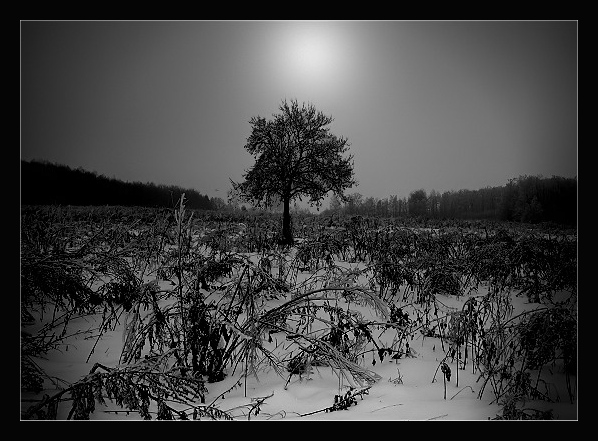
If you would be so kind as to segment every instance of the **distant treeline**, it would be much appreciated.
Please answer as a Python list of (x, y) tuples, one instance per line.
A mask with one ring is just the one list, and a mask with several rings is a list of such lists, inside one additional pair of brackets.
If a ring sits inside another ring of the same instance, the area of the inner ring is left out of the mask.
[(94, 206), (103, 205), (126, 206), (155, 207), (174, 207), (178, 201), (182, 193), (185, 193), (186, 205), (190, 209), (212, 210), (217, 208), (217, 202), (193, 189), (186, 189), (176, 186), (156, 185), (152, 183), (127, 182), (112, 178), (79, 168), (73, 169), (67, 166), (43, 161), (27, 161), (21, 160), (21, 205), (87, 205)]
[(555, 176), (548, 178), (537, 176), (520, 176), (509, 181), (505, 186), (489, 187), (477, 190), (469, 190), (449, 191), (442, 193), (432, 190), (429, 194), (423, 189), (413, 191), (408, 198), (399, 198), (395, 195), (382, 199), (371, 197), (364, 198), (360, 193), (349, 194), (347, 202), (343, 203), (336, 198), (331, 198), (330, 210), (325, 210), (324, 214), (355, 215), (387, 217), (394, 218), (407, 217), (417, 217), (437, 219), (490, 220), (529, 223), (552, 223), (570, 226), (577, 225), (577, 178), (566, 178)]
[(577, 179), (560, 177), (542, 178), (531, 176), (525, 176), (512, 180), (503, 188), (499, 205), (499, 219), (503, 220), (525, 222), (529, 223), (550, 222), (572, 225), (577, 224)]
[[(386, 218), (419, 217), (436, 219), (495, 220), (530, 223), (553, 223), (572, 226), (577, 224), (577, 178), (526, 176), (511, 179), (505, 186), (468, 190), (448, 191), (441, 194), (433, 189), (428, 195), (424, 189), (413, 191), (408, 197), (400, 198), (395, 195), (386, 198), (364, 197), (358, 193), (349, 194), (347, 202), (343, 203), (333, 196), (329, 208), (321, 214), (377, 216)], [(156, 185), (152, 183), (126, 182), (81, 169), (72, 169), (68, 166), (42, 161), (21, 161), (21, 205), (97, 205), (159, 207), (173, 208), (184, 191), (188, 209), (237, 211), (240, 207), (227, 204), (220, 198), (211, 198), (192, 189), (185, 189), (176, 186)]]

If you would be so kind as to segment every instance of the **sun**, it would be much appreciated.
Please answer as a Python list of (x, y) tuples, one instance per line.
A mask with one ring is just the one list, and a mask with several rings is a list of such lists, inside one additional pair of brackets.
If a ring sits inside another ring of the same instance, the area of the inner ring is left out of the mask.
[(333, 57), (333, 53), (326, 35), (320, 30), (313, 30), (306, 29), (301, 32), (293, 39), (289, 48), (289, 54), (291, 61), (291, 66), (301, 75), (309, 77), (315, 77), (319, 75), (323, 75), (331, 69), (330, 62)]
[(285, 37), (281, 43), (284, 55), (283, 62), (287, 76), (296, 82), (304, 83), (313, 86), (326, 84), (332, 81), (341, 74), (342, 56), (344, 52), (343, 45), (333, 26), (320, 23), (304, 22), (291, 24), (286, 30)]

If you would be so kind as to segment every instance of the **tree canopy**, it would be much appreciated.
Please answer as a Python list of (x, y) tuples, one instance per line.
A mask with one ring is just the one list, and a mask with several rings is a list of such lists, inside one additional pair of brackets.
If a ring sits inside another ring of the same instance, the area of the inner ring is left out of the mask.
[(231, 181), (235, 190), (246, 201), (258, 207), (267, 207), (283, 202), (283, 239), (285, 243), (292, 243), (289, 206), (292, 201), (306, 197), (310, 205), (319, 207), (323, 198), (330, 192), (344, 200), (344, 191), (354, 185), (353, 155), (342, 156), (348, 152), (349, 145), (347, 139), (333, 135), (328, 127), (333, 121), (333, 117), (325, 115), (310, 104), (300, 106), (295, 99), (288, 103), (285, 99), (280, 106), (280, 113), (274, 115), (271, 121), (259, 116), (250, 119), (252, 130), (244, 148), (255, 158), (256, 162), (243, 176), (245, 181), (238, 183)]

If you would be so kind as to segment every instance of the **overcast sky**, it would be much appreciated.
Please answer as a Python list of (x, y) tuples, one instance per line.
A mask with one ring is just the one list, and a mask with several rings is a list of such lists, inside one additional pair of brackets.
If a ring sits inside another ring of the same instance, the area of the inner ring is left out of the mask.
[(21, 21), (21, 159), (51, 161), (127, 181), (148, 182), (192, 188), (211, 197), (225, 197), (231, 180), (239, 181), (254, 160), (244, 148), (251, 129), (248, 121), (254, 116), (272, 117), (284, 99), (310, 104), (335, 119), (329, 129), (349, 141), (359, 185), (347, 191), (380, 198), (396, 195), (404, 198), (417, 189), (443, 191), (500, 186), (521, 175), (577, 177), (577, 21), (201, 21), (96, 21)]

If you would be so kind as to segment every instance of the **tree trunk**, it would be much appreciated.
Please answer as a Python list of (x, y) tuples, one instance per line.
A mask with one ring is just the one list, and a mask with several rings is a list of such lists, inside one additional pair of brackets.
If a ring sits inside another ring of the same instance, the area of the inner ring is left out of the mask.
[(284, 206), (283, 214), (282, 245), (292, 245), (294, 241), (292, 231), (291, 225), (290, 206), (290, 200), (286, 198), (283, 202)]

